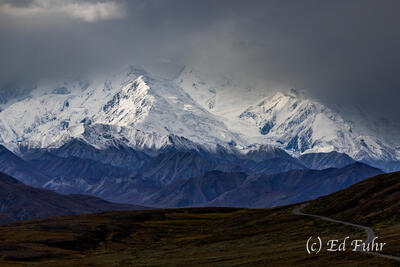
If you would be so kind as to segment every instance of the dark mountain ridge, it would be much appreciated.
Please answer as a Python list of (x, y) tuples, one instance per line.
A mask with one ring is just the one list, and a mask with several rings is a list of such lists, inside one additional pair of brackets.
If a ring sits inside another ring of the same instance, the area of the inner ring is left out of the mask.
[[(190, 145), (187, 151), (172, 151), (160, 153), (152, 157), (143, 152), (122, 146), (111, 147), (102, 150), (88, 144), (81, 140), (73, 140), (59, 148), (43, 149), (20, 148), (22, 159), (8, 151), (5, 155), (22, 165), (13, 164), (22, 170), (28, 165), (38, 173), (43, 173), (41, 187), (65, 194), (87, 194), (115, 202), (167, 207), (196, 206), (232, 206), (262, 208), (308, 200), (337, 191), (368, 177), (378, 174), (380, 171), (364, 164), (354, 163), (341, 168), (332, 168), (321, 170), (308, 170), (301, 161), (291, 156), (281, 149), (268, 146), (248, 147), (248, 152), (244, 153), (220, 147), (215, 151), (194, 151)], [(346, 155), (332, 152), (302, 157), (305, 162), (308, 157), (310, 164), (319, 165), (334, 164), (337, 158), (339, 164), (344, 165), (350, 160)], [(247, 177), (244, 180), (235, 177)], [(230, 176), (235, 178), (228, 182)]]
[(0, 171), (12, 176), (25, 183), (38, 187), (42, 185), (51, 178), (51, 177), (46, 174), (42, 172), (33, 165), (25, 161), (10, 151), (4, 146), (0, 145)]
[[(184, 179), (170, 184), (166, 187), (157, 192), (143, 202), (142, 204), (153, 206), (170, 207), (203, 206), (221, 206), (255, 208), (262, 208), (294, 203), (308, 200), (340, 190), (369, 177), (382, 173), (379, 169), (374, 168), (365, 164), (357, 162), (340, 169), (338, 168), (331, 168), (323, 170), (294, 170), (282, 173), (274, 174), (256, 174), (250, 175), (242, 173), (237, 173), (211, 172), (201, 175)], [(208, 194), (212, 196), (208, 198), (202, 197)], [(224, 186), (227, 182), (225, 181), (230, 181), (229, 186)], [(220, 189), (216, 192), (214, 188)], [(208, 193), (213, 190), (213, 194)]]
[(205, 205), (225, 192), (235, 189), (244, 182), (248, 175), (242, 172), (233, 172), (211, 171), (204, 174), (193, 177), (182, 179), (168, 185), (164, 188), (147, 199), (142, 203), (152, 203), (153, 206), (158, 207), (174, 207), (197, 206), (205, 206)]
[(144, 207), (130, 205), (111, 203), (95, 197), (79, 195), (62, 195), (48, 190), (35, 188), (28, 186), (17, 180), (3, 173), (0, 173), (0, 205), (1, 209), (0, 216), (0, 223), (2, 224), (15, 221), (40, 218), (52, 216), (74, 214), (91, 213), (110, 210), (126, 210), (141, 209)]

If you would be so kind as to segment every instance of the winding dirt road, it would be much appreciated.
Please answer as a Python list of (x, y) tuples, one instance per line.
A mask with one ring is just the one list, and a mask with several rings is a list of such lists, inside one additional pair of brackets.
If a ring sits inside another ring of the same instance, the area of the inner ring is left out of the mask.
[[(376, 237), (374, 231), (369, 227), (355, 224), (330, 218), (328, 217), (318, 215), (310, 214), (303, 213), (301, 210), (308, 205), (307, 203), (295, 208), (292, 212), (293, 214), (302, 216), (306, 216), (315, 218), (331, 222), (338, 223), (358, 228), (362, 229), (366, 232), (367, 236), (367, 240), (363, 243), (367, 244), (371, 244), (375, 237)], [(400, 257), (396, 256), (389, 255), (383, 254), (376, 252), (371, 252), (365, 251), (360, 248), (357, 251), (386, 258), (398, 261), (400, 261)]]

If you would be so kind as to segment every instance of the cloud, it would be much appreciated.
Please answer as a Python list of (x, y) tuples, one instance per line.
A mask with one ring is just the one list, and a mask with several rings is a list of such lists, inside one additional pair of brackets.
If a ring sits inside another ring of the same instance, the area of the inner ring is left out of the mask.
[(253, 0), (245, 3), (241, 0), (113, 0), (69, 0), (0, 0), (0, 34), (1, 38), (0, 47), (0, 84), (5, 81), (37, 80), (77, 74), (84, 75), (88, 72), (99, 72), (108, 69), (119, 68), (127, 64), (153, 65), (168, 64), (167, 59), (193, 67), (210, 74), (228, 74), (247, 86), (269, 94), (276, 90), (286, 90), (292, 87), (309, 91), (314, 96), (331, 104), (359, 105), (366, 108), (368, 113), (400, 120), (400, 107), (397, 103), (400, 96), (400, 37), (398, 33), (400, 0), (375, 1), (371, 0), (330, 1), (306, 0), (300, 2), (295, 0), (279, 1)]
[(86, 22), (95, 22), (103, 20), (110, 20), (124, 18), (125, 13), (121, 2), (109, 1), (79, 1), (51, 0), (34, 0), (25, 4), (16, 5), (11, 2), (6, 2), (0, 5), (0, 12), (7, 15), (15, 17), (36, 17), (56, 15), (63, 15), (68, 17)]

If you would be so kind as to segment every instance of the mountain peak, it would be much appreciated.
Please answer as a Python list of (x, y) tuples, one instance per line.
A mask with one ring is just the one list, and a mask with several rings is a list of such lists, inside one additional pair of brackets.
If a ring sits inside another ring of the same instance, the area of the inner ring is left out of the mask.
[[(337, 151), (346, 153), (357, 160), (372, 159), (396, 160), (400, 155), (400, 151), (388, 146), (377, 137), (371, 137), (366, 134), (361, 134), (337, 112), (310, 98), (301, 90), (294, 89), (268, 97), (251, 89), (245, 90), (239, 87), (235, 81), (222, 75), (210, 77), (186, 66), (178, 78), (172, 80), (152, 75), (141, 66), (131, 65), (114, 74), (94, 77), (89, 82), (72, 81), (61, 83), (44, 83), (27, 98), (8, 104), (0, 114), (0, 142), (8, 147), (17, 147), (22, 143), (29, 147), (59, 147), (73, 138), (82, 138), (89, 143), (98, 147), (120, 143), (130, 146), (159, 148), (168, 143), (165, 136), (173, 135), (183, 137), (188, 140), (172, 140), (176, 143), (188, 147), (190, 142), (209, 148), (218, 145), (242, 148), (252, 144), (269, 144), (296, 155), (304, 153)], [(50, 93), (55, 88), (62, 88), (55, 93)]]
[(295, 97), (293, 98), (301, 99), (305, 100), (310, 98), (307, 93), (306, 91), (293, 88), (292, 87), (289, 91), (284, 94), (286, 96)]
[(126, 76), (131, 77), (145, 76), (149, 76), (149, 74), (143, 67), (136, 65), (129, 65), (126, 69)]
[(293, 88), (291, 88), (288, 93), (290, 95), (292, 95), (296, 97), (301, 93), (299, 91)]
[(392, 160), (396, 160), (396, 155), (390, 147), (376, 138), (369, 136), (364, 137), (353, 128), (351, 123), (347, 121), (338, 113), (334, 111), (315, 100), (308, 98), (304, 92), (292, 89), (287, 93), (283, 93), (279, 92), (271, 97), (267, 97), (245, 110), (239, 117), (242, 120), (257, 127), (261, 135), (271, 143), (277, 145), (290, 152), (299, 154), (317, 152), (327, 152), (336, 151), (345, 153), (357, 160), (384, 158), (388, 161)]

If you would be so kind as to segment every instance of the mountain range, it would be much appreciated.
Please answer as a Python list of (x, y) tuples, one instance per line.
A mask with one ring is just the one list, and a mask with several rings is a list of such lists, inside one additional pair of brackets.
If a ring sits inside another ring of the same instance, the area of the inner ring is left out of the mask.
[[(231, 154), (227, 158), (224, 153), (196, 152), (165, 152), (153, 157), (140, 157), (141, 168), (126, 168), (127, 161), (122, 160), (124, 154), (127, 159), (132, 159), (131, 164), (135, 164), (138, 158), (136, 152), (121, 147), (120, 162), (115, 155), (107, 161), (103, 156), (103, 161), (94, 160), (97, 149), (75, 140), (59, 149), (30, 151), (22, 158), (3, 148), (8, 153), (2, 153), (0, 168), (7, 170), (5, 167), (16, 162), (20, 163), (19, 172), (14, 172), (17, 179), (29, 181), (33, 174), (37, 175), (34, 185), (63, 194), (86, 194), (102, 198), (109, 201), (156, 207), (219, 206), (250, 207), (254, 208), (269, 207), (305, 201), (340, 190), (368, 177), (381, 173), (381, 170), (353, 160), (349, 161), (349, 156), (332, 152), (312, 155), (312, 163), (319, 168), (308, 168), (310, 161), (293, 158), (282, 149), (262, 146), (243, 154)], [(64, 149), (71, 146), (75, 149)], [(118, 150), (113, 151), (118, 156)], [(131, 158), (129, 152), (134, 154)], [(24, 167), (29, 165), (30, 169)]]
[(209, 79), (191, 68), (185, 67), (173, 78), (158, 77), (137, 66), (130, 66), (112, 74), (62, 81), (42, 81), (38, 84), (19, 89), (17, 94), (4, 94), (0, 106), (0, 170), (31, 186), (44, 188), (64, 194), (86, 194), (117, 202), (168, 207), (179, 206), (222, 205), (246, 207), (267, 207), (307, 200), (336, 191), (380, 172), (400, 169), (400, 153), (398, 147), (381, 136), (376, 136), (348, 120), (340, 113), (301, 92), (293, 90), (268, 96), (258, 95), (249, 90), (249, 96), (242, 99), (235, 95), (239, 85), (224, 76), (218, 80)]
[(386, 163), (398, 162), (400, 158), (398, 144), (387, 143), (387, 138), (372, 135), (362, 127), (356, 127), (353, 122), (344, 119), (342, 115), (303, 93), (293, 89), (286, 93), (280, 93), (260, 99), (258, 95), (250, 92), (245, 98), (234, 97), (235, 83), (226, 77), (217, 83), (188, 67), (184, 68), (174, 79), (168, 79), (153, 75), (140, 67), (130, 66), (112, 74), (93, 77), (85, 79), (73, 79), (63, 82), (44, 81), (21, 92), (17, 97), (12, 94), (2, 101), (0, 116), (0, 143), (18, 154), (21, 147), (38, 148), (57, 148), (74, 139), (79, 139), (98, 148), (104, 149), (114, 146), (123, 145), (140, 151), (155, 152), (173, 146), (179, 150), (198, 149), (215, 150), (217, 145), (242, 151), (256, 144), (266, 144), (278, 147), (296, 156), (309, 153), (324, 153), (334, 151), (345, 153), (357, 161), (362, 161), (384, 169)]
[(144, 201), (146, 205), (165, 207), (211, 206), (245, 207), (250, 208), (262, 208), (295, 203), (305, 201), (343, 189), (364, 179), (381, 173), (381, 171), (362, 163), (354, 163), (340, 169), (332, 168), (321, 170), (295, 170), (274, 174), (265, 174), (247, 175), (244, 173), (225, 173), (218, 171), (213, 171), (201, 175), (180, 180), (167, 186)]

